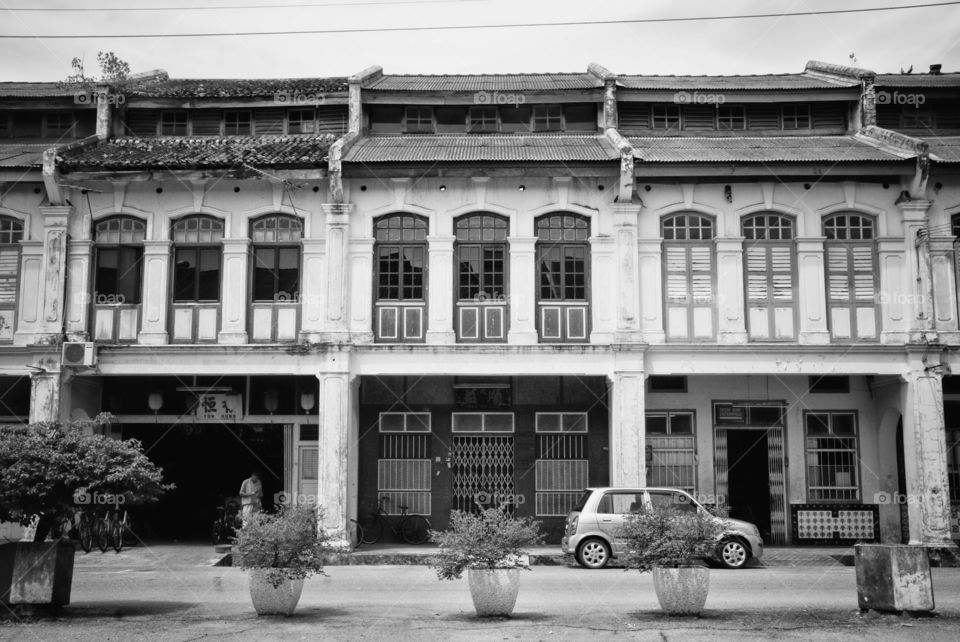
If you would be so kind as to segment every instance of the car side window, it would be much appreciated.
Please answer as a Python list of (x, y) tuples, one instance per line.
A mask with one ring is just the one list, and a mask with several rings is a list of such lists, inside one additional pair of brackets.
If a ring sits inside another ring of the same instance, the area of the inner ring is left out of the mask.
[(639, 492), (614, 492), (605, 494), (598, 506), (598, 512), (604, 513), (621, 514), (636, 512), (643, 510), (643, 494)]
[(697, 505), (685, 494), (666, 491), (651, 491), (649, 493), (651, 504), (654, 508), (668, 508), (674, 510), (686, 512), (697, 512)]

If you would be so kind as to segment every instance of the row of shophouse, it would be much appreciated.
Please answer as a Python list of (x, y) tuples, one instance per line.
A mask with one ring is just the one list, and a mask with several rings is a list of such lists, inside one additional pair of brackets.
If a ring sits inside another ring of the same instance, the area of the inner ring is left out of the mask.
[(960, 379), (957, 236), (960, 231), (960, 73), (883, 74), (811, 61), (801, 73), (748, 76), (619, 75), (593, 63), (582, 73), (494, 75), (387, 75), (377, 66), (347, 78), (249, 80), (171, 79), (162, 71), (139, 74), (117, 87), (80, 87), (49, 83), (0, 83), (0, 412), (7, 423), (114, 415), (111, 435), (138, 438), (178, 488), (156, 506), (141, 509), (162, 538), (203, 535), (216, 505), (254, 469), (261, 470), (269, 503), (318, 500), (326, 509), (326, 526), (344, 534), (384, 496), (390, 513), (405, 505), (443, 527), (451, 510), (509, 503), (518, 514), (538, 517), (557, 542), (565, 516), (587, 485), (678, 486), (757, 524), (769, 544), (877, 541), (947, 545), (960, 535)]

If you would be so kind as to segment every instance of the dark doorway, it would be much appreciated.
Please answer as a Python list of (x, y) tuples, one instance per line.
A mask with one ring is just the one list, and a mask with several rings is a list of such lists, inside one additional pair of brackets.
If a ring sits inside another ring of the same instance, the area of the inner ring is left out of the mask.
[(237, 495), (242, 482), (254, 469), (260, 472), (264, 493), (263, 504), (265, 510), (273, 509), (274, 494), (283, 490), (283, 428), (279, 425), (256, 425), (186, 424), (173, 426), (149, 424), (128, 424), (123, 426), (123, 437), (141, 439), (148, 457), (164, 470), (164, 482), (172, 482), (177, 486), (155, 503), (131, 509), (131, 516), (142, 538), (157, 540), (209, 540), (216, 506), (221, 505), (226, 497)]
[[(898, 421), (896, 432), (895, 445), (897, 457), (898, 499), (907, 498), (907, 492), (905, 468), (903, 426), (902, 417)], [(901, 544), (908, 544), (910, 540), (908, 504), (906, 502), (898, 501), (900, 516), (900, 531)]]
[(767, 433), (759, 430), (727, 430), (728, 466), (728, 484), (730, 517), (755, 523), (765, 541), (771, 541), (771, 523)]

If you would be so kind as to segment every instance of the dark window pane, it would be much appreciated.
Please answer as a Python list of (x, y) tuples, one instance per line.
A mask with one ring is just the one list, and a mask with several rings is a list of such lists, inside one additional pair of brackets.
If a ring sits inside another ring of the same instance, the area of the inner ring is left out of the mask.
[(434, 111), (437, 133), (464, 133), (466, 130), (466, 119), (467, 111), (465, 107), (436, 107)]
[(140, 302), (140, 291), (142, 256), (142, 248), (136, 247), (121, 247), (119, 251), (119, 270), (117, 276), (117, 285), (118, 303), (136, 304)]
[(175, 257), (174, 282), (174, 301), (191, 301), (195, 300), (195, 288), (197, 264), (197, 250), (192, 248), (187, 249), (181, 248), (176, 250)]
[(531, 124), (532, 108), (529, 106), (506, 106), (500, 108), (501, 127), (501, 131), (506, 132), (514, 132), (525, 133), (531, 131)]
[(294, 297), (299, 290), (299, 248), (283, 248), (279, 250), (278, 276), (279, 280), (278, 288), (280, 292), (284, 292), (288, 295), (288, 299)]
[(595, 131), (597, 128), (596, 115), (596, 108), (591, 104), (569, 104), (564, 106), (565, 128), (566, 131)]
[(377, 133), (401, 133), (404, 110), (398, 106), (370, 106), (370, 131)]
[(276, 277), (274, 268), (276, 250), (268, 248), (257, 248), (254, 253), (253, 288), (253, 301), (273, 301), (276, 293), (275, 287)]
[(221, 253), (219, 248), (204, 248), (200, 250), (200, 260), (198, 284), (198, 300), (203, 301), (214, 301), (219, 300), (220, 272), (220, 257)]
[(98, 301), (101, 297), (117, 294), (117, 279), (119, 260), (119, 251), (116, 249), (109, 249), (103, 248), (97, 250), (97, 263), (95, 281), (95, 297)]

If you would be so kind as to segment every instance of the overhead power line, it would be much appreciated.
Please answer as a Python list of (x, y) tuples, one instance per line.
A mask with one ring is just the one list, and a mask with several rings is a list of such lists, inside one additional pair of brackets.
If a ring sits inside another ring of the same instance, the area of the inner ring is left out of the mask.
[(396, 0), (392, 1), (348, 2), (311, 2), (272, 4), (233, 5), (223, 5), (201, 6), (192, 5), (157, 7), (118, 6), (108, 7), (0, 7), (0, 10), (23, 12), (49, 12), (53, 13), (72, 12), (135, 12), (168, 11), (219, 10), (221, 9), (238, 10), (248, 9), (253, 10), (268, 9), (328, 7), (337, 7), (344, 6), (359, 7), (377, 5), (447, 4), (451, 3), (482, 2), (487, 0)]
[(772, 18), (833, 15), (930, 8), (958, 5), (960, 0), (946, 2), (869, 8), (777, 13), (729, 15), (721, 16), (697, 16), (685, 17), (554, 22), (429, 26), (383, 27), (269, 31), (213, 32), (151, 34), (75, 34), (71, 35), (51, 34), (34, 34), (26, 35), (0, 34), (0, 39), (89, 39), (128, 38), (132, 39), (218, 37), (246, 37), (253, 36), (339, 34), (435, 31), (542, 27), (585, 26), (686, 22)]

